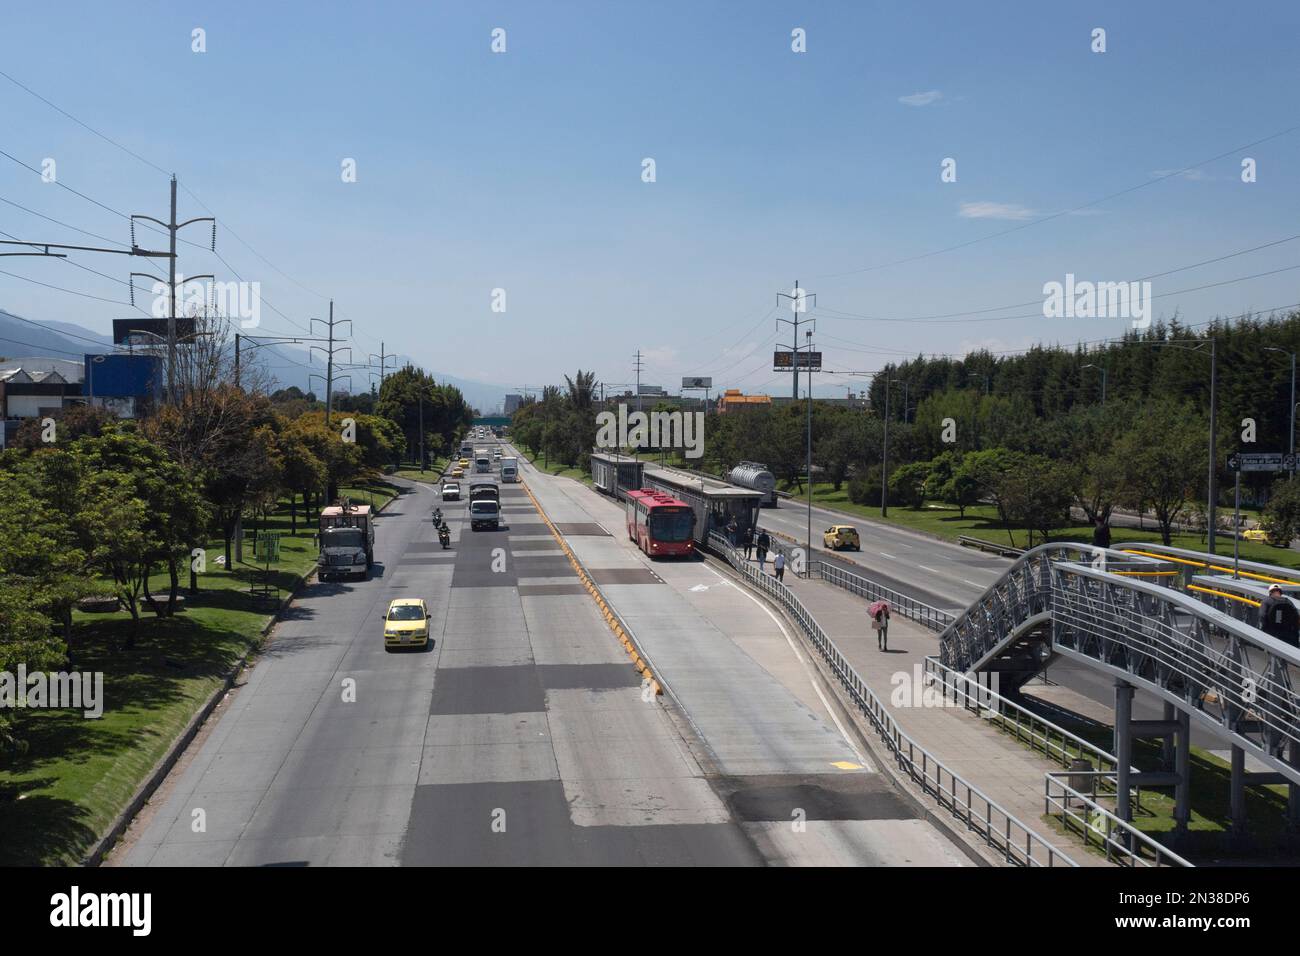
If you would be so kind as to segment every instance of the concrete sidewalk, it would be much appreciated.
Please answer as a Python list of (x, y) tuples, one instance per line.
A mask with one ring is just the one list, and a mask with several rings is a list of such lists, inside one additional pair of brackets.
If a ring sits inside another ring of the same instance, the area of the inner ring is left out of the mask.
[[(1077, 841), (1057, 835), (1044, 819), (1044, 773), (1064, 768), (992, 727), (970, 711), (959, 706), (924, 706), (921, 679), (925, 657), (939, 653), (937, 634), (895, 614), (888, 628), (888, 651), (880, 650), (867, 611), (869, 601), (817, 578), (804, 579), (787, 572), (783, 581), (806, 607), (905, 732), (950, 769), (1083, 866), (1107, 864), (1103, 857), (1087, 852)], [(771, 574), (770, 560), (765, 567)]]

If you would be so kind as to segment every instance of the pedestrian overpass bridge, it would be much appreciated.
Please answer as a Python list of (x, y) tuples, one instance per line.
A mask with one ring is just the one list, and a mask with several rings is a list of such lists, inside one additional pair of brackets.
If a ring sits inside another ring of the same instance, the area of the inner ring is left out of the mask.
[[(1073, 543), (1052, 543), (1025, 552), (985, 593), (947, 627), (941, 636), (941, 662), (960, 671), (1000, 673), (1004, 694), (1013, 693), (1058, 654), (1114, 678), (1118, 816), (1130, 820), (1129, 786), (1174, 786), (1177, 826), (1184, 831), (1190, 818), (1190, 730), (1193, 725), (1223, 741), (1232, 750), (1231, 816), (1235, 827), (1245, 824), (1245, 785), (1289, 783), (1289, 820), (1300, 826), (1300, 697), (1294, 689), (1300, 672), (1300, 651), (1254, 627), (1252, 612), (1267, 585), (1277, 583), (1300, 596), (1300, 574), (1292, 570), (1254, 562), (1234, 563), (1212, 554), (1148, 544), (1108, 549)], [(1144, 737), (1164, 738), (1173, 768), (1159, 773), (1132, 772), (1132, 740)], [(1135, 687), (1151, 693), (1164, 702), (1164, 720), (1133, 720), (1132, 699)], [(1267, 772), (1245, 772), (1246, 755), (1269, 768)]]

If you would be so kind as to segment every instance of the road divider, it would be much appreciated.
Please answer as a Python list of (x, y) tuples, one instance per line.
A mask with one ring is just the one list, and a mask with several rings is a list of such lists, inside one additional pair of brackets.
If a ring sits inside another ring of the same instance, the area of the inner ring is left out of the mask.
[(580, 560), (551, 520), (527, 483), (521, 478), (519, 482), (549, 530), (567, 557), (583, 585), (596, 602), (610, 630), (618, 639), (628, 654), (633, 666), (646, 682), (647, 686), (656, 697), (663, 694), (664, 686), (656, 677), (651, 665), (637, 643), (631, 629), (607, 600)]

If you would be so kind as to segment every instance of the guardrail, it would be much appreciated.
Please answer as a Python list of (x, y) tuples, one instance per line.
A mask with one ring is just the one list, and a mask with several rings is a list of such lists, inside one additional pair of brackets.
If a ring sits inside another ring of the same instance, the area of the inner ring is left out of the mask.
[(923, 663), (923, 674), (942, 689), (945, 702), (951, 696), (953, 702), (968, 710), (991, 715), (988, 720), (999, 724), (1016, 737), (1018, 742), (1026, 743), (1068, 769), (1075, 760), (1086, 760), (1102, 773), (1114, 774), (1118, 766), (1116, 757), (1023, 706), (979, 684), (976, 679), (946, 666), (935, 657), (926, 657)]
[(959, 535), (957, 540), (962, 547), (973, 547), (982, 551), (995, 553), (1005, 557), (1019, 557), (1024, 553), (1023, 549), (1019, 549), (1012, 546), (1006, 546), (993, 542), (967, 535)]
[[(1109, 862), (1125, 865), (1150, 867), (1171, 866), (1193, 867), (1189, 861), (1150, 838), (1061, 779), (1100, 776), (1098, 772), (1048, 772), (1045, 776), (1045, 814), (1058, 816), (1065, 828), (1082, 836), (1087, 847), (1095, 841), (1104, 851)], [(1082, 815), (1075, 807), (1076, 803), (1086, 809)]]
[(955, 619), (954, 615), (926, 604), (892, 589), (828, 563), (819, 560), (811, 563), (810, 571), (814, 569), (823, 580), (868, 599), (889, 601), (891, 613), (896, 612), (938, 633), (942, 633)]
[(747, 582), (773, 598), (789, 611), (889, 749), (899, 767), (931, 797), (1012, 864), (1033, 867), (1065, 865), (1078, 866), (1073, 859), (1047, 841), (974, 786), (965, 781), (907, 735), (799, 599), (787, 587), (749, 562), (717, 532), (710, 534), (709, 546), (727, 561)]

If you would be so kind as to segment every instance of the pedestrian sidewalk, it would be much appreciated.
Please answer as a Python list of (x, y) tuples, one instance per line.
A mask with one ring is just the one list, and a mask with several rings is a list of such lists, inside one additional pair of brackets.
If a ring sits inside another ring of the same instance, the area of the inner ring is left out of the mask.
[[(800, 578), (787, 571), (782, 582), (796, 595), (891, 714), (903, 731), (951, 770), (1081, 865), (1108, 865), (1103, 858), (1088, 852), (1074, 840), (1055, 833), (1044, 817), (1044, 773), (1063, 770), (1061, 766), (984, 723), (980, 717), (960, 706), (925, 706), (921, 680), (925, 657), (939, 653), (937, 634), (895, 614), (888, 627), (888, 651), (878, 650), (876, 632), (870, 629), (867, 600), (816, 578)], [(771, 574), (770, 558), (764, 569)]]

